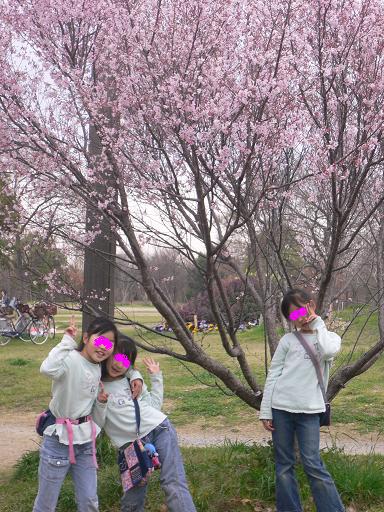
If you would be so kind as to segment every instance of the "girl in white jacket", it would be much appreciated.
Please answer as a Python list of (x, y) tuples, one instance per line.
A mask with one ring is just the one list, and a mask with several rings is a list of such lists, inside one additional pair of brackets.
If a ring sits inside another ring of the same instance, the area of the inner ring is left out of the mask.
[[(276, 470), (276, 496), (277, 512), (302, 512), (298, 486), (294, 470), (295, 461), (294, 444), (294, 437), (297, 437), (303, 467), (308, 477), (317, 512), (344, 512), (344, 507), (333, 481), (320, 458), (320, 421), (319, 414), (325, 410), (325, 404), (314, 365), (311, 359), (293, 332), (282, 337), (273, 357), (265, 385), (259, 417), (267, 431), (272, 432)], [(300, 289), (292, 289), (284, 295), (281, 307), (284, 317), (291, 322), (294, 327), (299, 330), (318, 355), (325, 387), (328, 382), (330, 362), (340, 349), (342, 341), (337, 334), (328, 331), (323, 320), (315, 312), (315, 305), (309, 294)]]

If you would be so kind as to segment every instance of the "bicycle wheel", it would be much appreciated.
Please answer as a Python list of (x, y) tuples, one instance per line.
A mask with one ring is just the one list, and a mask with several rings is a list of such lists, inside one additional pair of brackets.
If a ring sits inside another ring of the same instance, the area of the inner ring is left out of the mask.
[(14, 331), (14, 329), (12, 323), (6, 318), (1, 317), (3, 318), (0, 318), (0, 346), (4, 346), (9, 343), (10, 340), (11, 342), (12, 336), (9, 336), (9, 333)]
[(7, 336), (3, 335), (0, 332), (0, 346), (5, 346), (7, 344), (11, 341), (12, 337)]
[(49, 334), (47, 323), (44, 319), (33, 319), (30, 326), (29, 330), (29, 334), (31, 341), (35, 344), (42, 344), (46, 342), (48, 338)]
[(49, 326), (49, 335), (50, 339), (56, 338), (55, 337), (56, 333), (56, 329), (54, 317), (51, 314), (48, 318)]
[(16, 323), (15, 328), (19, 333), (18, 337), (23, 341), (26, 342), (30, 342), (31, 340), (29, 332), (28, 326), (30, 322), (30, 318), (25, 316), (26, 315), (21, 315), (18, 319)]

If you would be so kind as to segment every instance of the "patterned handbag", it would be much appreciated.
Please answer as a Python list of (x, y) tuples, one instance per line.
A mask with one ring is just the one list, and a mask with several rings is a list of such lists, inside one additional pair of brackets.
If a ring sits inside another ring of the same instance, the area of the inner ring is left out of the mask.
[(119, 448), (118, 457), (118, 462), (122, 484), (124, 492), (136, 486), (145, 485), (147, 481), (148, 476), (153, 472), (154, 468), (153, 463), (139, 437), (140, 425), (140, 411), (137, 399), (134, 399), (137, 432), (137, 440), (126, 444)]

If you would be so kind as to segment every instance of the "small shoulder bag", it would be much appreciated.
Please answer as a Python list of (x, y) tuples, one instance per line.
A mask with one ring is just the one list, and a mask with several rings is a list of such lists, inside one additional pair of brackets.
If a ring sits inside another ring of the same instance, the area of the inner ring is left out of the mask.
[(38, 435), (43, 436), (44, 430), (49, 426), (56, 423), (56, 418), (53, 414), (49, 409), (47, 409), (39, 414), (36, 419), (35, 427)]
[(320, 426), (330, 426), (331, 422), (331, 408), (330, 404), (327, 399), (326, 394), (322, 372), (320, 365), (319, 359), (312, 346), (306, 341), (304, 337), (299, 331), (295, 331), (294, 333), (305, 350), (309, 356), (315, 368), (318, 380), (323, 397), (325, 405), (325, 410), (326, 411), (319, 413), (320, 421)]
[(123, 490), (126, 492), (133, 487), (145, 485), (148, 477), (154, 470), (154, 465), (152, 460), (148, 454), (140, 438), (140, 409), (137, 399), (133, 399), (135, 409), (136, 427), (136, 434), (137, 438), (134, 442), (130, 442), (119, 448), (118, 455), (118, 462)]

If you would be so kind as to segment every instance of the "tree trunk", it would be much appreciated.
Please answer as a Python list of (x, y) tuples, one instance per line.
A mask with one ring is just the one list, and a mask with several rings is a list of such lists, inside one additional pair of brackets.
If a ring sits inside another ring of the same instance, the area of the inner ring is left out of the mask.
[(14, 273), (12, 289), (7, 291), (9, 294), (16, 297), (22, 301), (27, 299), (25, 289), (25, 281), (23, 269), (23, 258), (21, 244), (21, 237), (17, 233), (15, 241), (15, 248)]
[[(87, 206), (86, 215), (86, 231), (90, 232), (98, 225), (101, 232), (85, 250), (84, 261), (84, 281), (83, 294), (85, 302), (83, 313), (83, 332), (95, 316), (88, 311), (86, 305), (90, 305), (94, 310), (99, 311), (101, 316), (114, 316), (115, 301), (114, 286), (115, 273), (114, 268), (114, 260), (116, 253), (116, 240), (110, 228), (108, 221), (104, 219), (100, 220), (100, 212), (97, 214), (97, 209)], [(100, 140), (94, 127), (90, 125), (89, 142), (89, 153), (97, 160), (102, 151)], [(108, 175), (108, 168), (105, 172), (100, 169), (100, 173), (104, 173), (105, 178), (103, 182), (96, 185), (97, 191), (101, 196), (106, 195), (107, 187), (112, 178)]]

